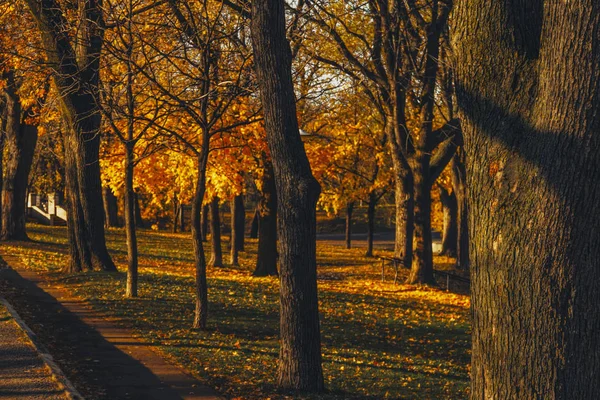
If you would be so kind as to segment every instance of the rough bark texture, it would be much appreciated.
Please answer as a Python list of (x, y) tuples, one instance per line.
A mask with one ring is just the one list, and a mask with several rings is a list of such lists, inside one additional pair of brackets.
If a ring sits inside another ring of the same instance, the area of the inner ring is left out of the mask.
[(277, 275), (277, 196), (274, 176), (271, 163), (266, 161), (261, 184), (261, 196), (257, 210), (258, 212), (258, 242), (257, 261), (253, 276), (262, 276)]
[(245, 215), (244, 202), (243, 195), (236, 195), (231, 202), (231, 232), (230, 255), (230, 261), (231, 265), (238, 265), (238, 252), (244, 250), (244, 237)]
[(278, 386), (285, 389), (302, 390), (316, 392), (324, 390), (317, 289), (316, 252), (316, 205), (320, 192), (320, 186), (313, 176), (300, 137), (296, 113), (295, 97), (291, 71), (291, 51), (286, 35), (284, 0), (254, 0), (252, 4), (252, 22), (251, 26), (257, 75), (265, 117), (266, 133), (274, 168), (278, 200), (278, 222), (280, 281), (280, 357), (278, 369)]
[(104, 226), (104, 217), (100, 176), (99, 155), (101, 117), (98, 106), (99, 62), (103, 39), (101, 1), (91, 1), (80, 2), (78, 11), (80, 20), (78, 27), (77, 47), (74, 40), (70, 35), (71, 31), (60, 4), (54, 0), (37, 1), (27, 0), (26, 2), (39, 27), (48, 64), (53, 72), (52, 78), (59, 93), (61, 113), (67, 129), (65, 136), (65, 174), (67, 191), (70, 246), (71, 261), (67, 271), (77, 271), (94, 268), (116, 272), (116, 268), (106, 248)]
[(4, 93), (5, 114), (4, 132), (6, 155), (4, 161), (4, 175), (1, 190), (1, 221), (0, 240), (27, 240), (26, 225), (26, 195), (28, 184), (28, 179), (32, 164), (37, 140), (37, 127), (22, 123), (22, 113), (20, 100), (17, 94), (13, 79), (8, 79), (8, 83)]
[(456, 257), (458, 246), (457, 199), (454, 191), (450, 192), (443, 187), (439, 186), (440, 195), (440, 199), (442, 206), (443, 219), (442, 240), (442, 246), (440, 254), (451, 257)]
[(471, 240), (471, 274), (473, 330), (471, 397), (475, 399), (594, 399), (600, 396), (600, 196), (600, 42), (600, 3), (595, 0), (565, 1), (493, 2), (485, 0), (456, 2), (452, 40), (456, 59), (456, 85), (459, 111), (464, 130), (467, 159), (467, 186)]
[(219, 204), (220, 200), (218, 197), (214, 197), (211, 202), (210, 207), (210, 211), (211, 219), (210, 217), (211, 240), (211, 248), (212, 252), (210, 262), (209, 260), (209, 265), (218, 267), (223, 266), (223, 261), (221, 241), (221, 232), (220, 219)]
[(103, 201), (105, 217), (105, 227), (118, 227), (118, 200), (117, 198), (110, 188), (106, 187), (103, 190)]
[(458, 238), (457, 247), (457, 267), (465, 270), (469, 269), (469, 238), (468, 219), (469, 213), (468, 209), (466, 180), (465, 157), (464, 149), (461, 147), (453, 158), (452, 165), (452, 182), (454, 193), (456, 194), (457, 208), (457, 234)]

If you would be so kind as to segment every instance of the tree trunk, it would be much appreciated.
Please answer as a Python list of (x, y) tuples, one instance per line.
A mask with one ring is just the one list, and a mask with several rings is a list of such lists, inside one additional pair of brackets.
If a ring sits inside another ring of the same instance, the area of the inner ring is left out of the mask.
[(352, 223), (352, 215), (354, 207), (354, 202), (349, 202), (346, 207), (346, 220), (345, 235), (346, 247), (347, 249), (351, 249)]
[(135, 209), (137, 197), (133, 187), (134, 175), (134, 141), (129, 141), (124, 144), (126, 157), (125, 162), (125, 219), (128, 262), (126, 293), (127, 298), (137, 297), (138, 275), (138, 253), (136, 231), (136, 217)]
[(468, 210), (466, 186), (466, 181), (465, 158), (464, 149), (461, 147), (457, 152), (452, 161), (452, 182), (454, 193), (456, 194), (457, 210), (457, 234), (458, 238), (457, 249), (457, 267), (465, 270), (469, 270), (469, 246), (468, 215)]
[(172, 202), (173, 204), (173, 224), (172, 231), (173, 233), (177, 233), (178, 229), (178, 221), (179, 205), (178, 198), (176, 194), (174, 194)]
[(431, 187), (429, 183), (428, 169), (429, 165), (428, 158), (424, 155), (417, 155), (415, 165), (413, 168), (415, 205), (414, 212), (414, 240), (415, 244), (411, 269), (407, 283), (412, 284), (420, 283), (423, 284), (434, 284), (433, 269), (432, 237), (431, 226)]
[(404, 173), (401, 175), (396, 175), (395, 180), (395, 205), (396, 209), (395, 236), (395, 244), (394, 257), (403, 259), (404, 265), (411, 265), (413, 256), (414, 215), (414, 204), (413, 181), (412, 174), (408, 173)]
[(457, 66), (456, 84), (459, 112), (464, 131), (472, 260), (471, 277), (473, 328), (471, 395), (473, 399), (594, 399), (600, 396), (600, 201), (600, 42), (600, 4), (595, 0), (581, 0), (577, 2), (492, 2), (480, 0), (455, 3), (453, 42)]
[(134, 192), (134, 202), (135, 220), (136, 226), (139, 226), (140, 228), (144, 228), (145, 224), (141, 214), (140, 197), (137, 192)]
[(11, 73), (5, 92), (5, 114), (6, 118), (4, 136), (5, 140), (6, 156), (4, 160), (4, 176), (2, 184), (2, 199), (0, 240), (28, 240), (26, 229), (26, 197), (29, 173), (30, 173), (37, 140), (37, 127), (21, 123), (22, 119), (21, 105)]
[(231, 265), (238, 265), (238, 252), (244, 250), (244, 235), (245, 217), (244, 200), (243, 195), (236, 195), (231, 202), (231, 247), (230, 251), (231, 261)]
[(209, 264), (214, 267), (223, 267), (223, 262), (221, 240), (221, 233), (220, 218), (219, 205), (220, 199), (215, 196), (212, 200), (210, 206), (210, 212), (211, 216), (210, 220), (211, 238), (211, 247), (212, 251), (211, 258)]
[(278, 200), (278, 228), (280, 264), (280, 301), (281, 305), (280, 320), (280, 356), (278, 372), (278, 386), (282, 388), (318, 392), (324, 390), (317, 289), (316, 252), (316, 205), (320, 192), (320, 186), (314, 178), (300, 137), (296, 113), (295, 97), (291, 71), (291, 50), (286, 37), (285, 9), (283, 0), (253, 0), (252, 5), (252, 20), (251, 27), (257, 76), (265, 117), (265, 125), (270, 152), (273, 162)]
[(259, 219), (260, 213), (258, 207), (257, 208), (255, 212), (251, 223), (250, 234), (250, 238), (254, 239), (258, 238), (258, 229)]
[(440, 200), (442, 205), (443, 219), (442, 242), (442, 246), (440, 254), (441, 255), (452, 257), (456, 257), (458, 245), (458, 226), (457, 222), (458, 212), (457, 200), (455, 192), (450, 192), (440, 185), (439, 189), (440, 193)]
[(103, 187), (103, 202), (105, 217), (105, 227), (118, 227), (118, 203), (117, 198), (109, 187)]
[(202, 207), (201, 223), (202, 233), (202, 241), (206, 242), (208, 237), (209, 231), (209, 220), (210, 206), (207, 204)]
[[(202, 146), (203, 150), (198, 159), (196, 188), (192, 202), (191, 221), (191, 226), (193, 249), (195, 261), (195, 287), (196, 291), (195, 308), (195, 314), (193, 327), (197, 329), (205, 330), (207, 325), (208, 309), (208, 290), (206, 274), (207, 265), (203, 245), (201, 225), (201, 211), (206, 188), (206, 170), (208, 159), (208, 150), (207, 146)], [(204, 143), (208, 143), (208, 138), (205, 138)]]
[(367, 244), (366, 257), (373, 257), (373, 248), (375, 225), (375, 213), (377, 200), (375, 195), (372, 191), (369, 195), (369, 199), (367, 207)]
[(268, 160), (265, 164), (261, 187), (261, 196), (257, 210), (258, 212), (258, 247), (256, 267), (253, 276), (262, 276), (277, 275), (277, 194), (272, 165)]

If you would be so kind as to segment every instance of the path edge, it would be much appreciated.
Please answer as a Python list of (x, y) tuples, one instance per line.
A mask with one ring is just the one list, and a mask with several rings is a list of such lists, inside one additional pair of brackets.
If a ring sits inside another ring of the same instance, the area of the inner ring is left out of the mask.
[(74, 386), (56, 363), (51, 355), (47, 350), (45, 346), (38, 341), (36, 335), (27, 325), (18, 313), (6, 299), (0, 296), (0, 302), (8, 311), (13, 319), (26, 334), (40, 357), (49, 368), (56, 381), (62, 386), (68, 398), (72, 400), (85, 400), (85, 399)]

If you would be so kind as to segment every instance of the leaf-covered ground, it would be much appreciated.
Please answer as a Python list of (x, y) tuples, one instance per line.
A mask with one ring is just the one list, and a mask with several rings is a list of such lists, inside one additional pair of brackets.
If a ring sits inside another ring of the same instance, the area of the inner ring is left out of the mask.
[[(240, 255), (241, 267), (208, 268), (210, 311), (208, 332), (190, 330), (193, 318), (193, 259), (189, 235), (139, 231), (140, 261), (140, 297), (134, 300), (124, 299), (125, 272), (113, 274), (91, 272), (66, 276), (57, 272), (66, 261), (66, 228), (32, 225), (29, 230), (33, 243), (7, 245), (7, 250), (20, 256), (27, 267), (44, 271), (53, 282), (70, 290), (77, 296), (86, 299), (109, 316), (117, 318), (178, 363), (228, 397), (239, 398), (286, 398), (285, 394), (274, 392), (278, 351), (278, 278), (255, 278), (251, 276), (256, 252), (256, 241), (246, 240), (246, 251)], [(340, 399), (355, 398), (456, 399), (467, 398), (469, 352), (470, 344), (467, 294), (448, 293), (444, 290), (392, 284), (390, 279), (381, 284), (380, 263), (373, 259), (363, 257), (364, 250), (347, 250), (337, 246), (318, 245), (320, 311), (321, 315), (324, 371), (328, 394), (305, 398)], [(126, 258), (124, 233), (119, 230), (109, 230), (108, 245), (121, 272), (125, 270)], [(439, 258), (439, 268), (448, 268), (449, 260)], [(227, 253), (228, 247), (225, 242), (222, 249)]]

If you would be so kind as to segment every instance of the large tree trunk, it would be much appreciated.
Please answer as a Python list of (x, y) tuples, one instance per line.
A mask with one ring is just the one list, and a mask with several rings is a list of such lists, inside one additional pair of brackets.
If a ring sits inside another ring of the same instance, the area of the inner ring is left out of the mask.
[(354, 206), (354, 202), (349, 202), (346, 206), (345, 232), (345, 237), (346, 247), (347, 249), (351, 249), (352, 231), (352, 217)]
[(467, 186), (472, 257), (471, 277), (473, 328), (471, 397), (475, 399), (597, 399), (600, 395), (600, 183), (600, 41), (600, 3), (596, 0), (581, 0), (577, 2), (492, 2), (485, 0), (456, 2), (453, 37), (457, 68), (456, 83), (459, 112), (464, 132), (467, 158)]
[(223, 261), (221, 241), (221, 234), (220, 217), (219, 206), (220, 198), (215, 196), (212, 200), (210, 206), (210, 212), (211, 216), (210, 220), (211, 238), (211, 248), (212, 252), (211, 257), (209, 264), (214, 267), (219, 267), (223, 266)]
[(257, 210), (258, 212), (258, 247), (256, 267), (253, 276), (262, 276), (277, 275), (277, 195), (274, 175), (271, 162), (266, 161), (262, 177), (261, 192), (261, 196)]
[(440, 255), (443, 255), (456, 258), (458, 246), (458, 226), (457, 221), (458, 213), (457, 198), (455, 192), (456, 191), (450, 192), (441, 186), (439, 188), (441, 205), (442, 205), (443, 220), (442, 239), (442, 245)]
[(109, 187), (103, 187), (103, 202), (105, 217), (105, 227), (118, 227), (118, 201), (115, 195)]
[(285, 8), (283, 0), (253, 0), (252, 5), (252, 34), (257, 75), (265, 117), (266, 133), (274, 168), (278, 200), (278, 222), (280, 266), (280, 330), (281, 342), (277, 384), (281, 388), (317, 392), (324, 390), (317, 289), (316, 252), (316, 205), (320, 192), (320, 186), (313, 176), (301, 140), (297, 121), (295, 98), (291, 70), (291, 50), (286, 37)]
[(408, 173), (396, 174), (395, 179), (395, 245), (394, 256), (403, 260), (404, 265), (408, 266), (412, 264), (413, 252), (414, 216), (414, 204), (413, 181), (412, 174)]
[(58, 90), (61, 112), (67, 127), (65, 142), (65, 153), (69, 153), (66, 177), (68, 196), (72, 205), (68, 208), (70, 221), (70, 254), (79, 253), (79, 257), (71, 260), (71, 266), (67, 270), (78, 270), (94, 268), (116, 272), (116, 268), (106, 248), (99, 160), (99, 153), (101, 118), (99, 110), (98, 91), (100, 57), (103, 39), (101, 2), (79, 2), (79, 20), (77, 40), (70, 36), (70, 26), (60, 5), (56, 0), (39, 1), (27, 0), (26, 2), (40, 29), (43, 44), (49, 66), (53, 73), (52, 77)]
[(452, 182), (454, 193), (456, 194), (457, 210), (457, 227), (458, 231), (457, 256), (457, 267), (465, 270), (469, 269), (469, 246), (468, 215), (468, 209), (466, 187), (466, 181), (465, 158), (464, 149), (461, 147), (453, 158), (452, 165)]
[(374, 193), (372, 191), (369, 195), (369, 199), (367, 207), (367, 244), (366, 257), (373, 257), (373, 249), (375, 226), (375, 214), (377, 199)]
[(231, 202), (231, 245), (230, 251), (231, 265), (238, 266), (238, 252), (244, 250), (244, 237), (245, 215), (244, 202), (243, 195), (236, 195)]
[(5, 139), (6, 157), (4, 161), (4, 176), (1, 188), (2, 192), (1, 223), (0, 240), (27, 240), (26, 225), (26, 195), (28, 184), (28, 179), (32, 164), (37, 140), (37, 127), (22, 123), (22, 113), (20, 100), (11, 73), (8, 82), (5, 92), (5, 114), (6, 118), (4, 135)]
[(131, 140), (124, 144), (126, 154), (125, 167), (125, 219), (128, 262), (126, 294), (127, 298), (137, 297), (138, 275), (138, 253), (136, 231), (136, 225), (135, 204), (136, 196), (133, 185), (134, 181), (134, 142)]

